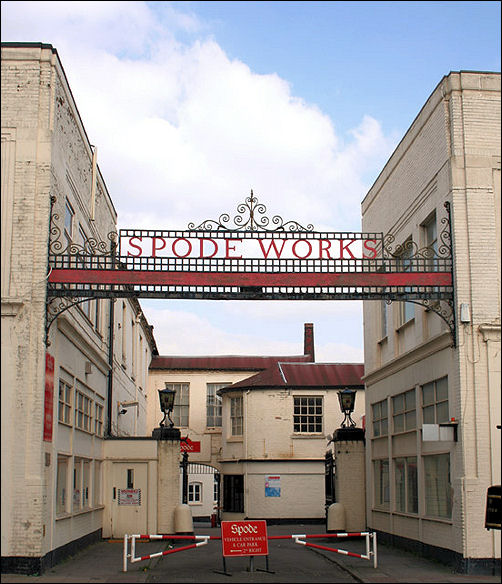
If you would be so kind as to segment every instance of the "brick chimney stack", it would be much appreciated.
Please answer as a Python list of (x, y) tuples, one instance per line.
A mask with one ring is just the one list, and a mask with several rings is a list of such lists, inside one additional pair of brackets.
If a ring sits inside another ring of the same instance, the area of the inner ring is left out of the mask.
[(309, 355), (311, 362), (315, 362), (314, 340), (313, 323), (304, 323), (304, 355)]

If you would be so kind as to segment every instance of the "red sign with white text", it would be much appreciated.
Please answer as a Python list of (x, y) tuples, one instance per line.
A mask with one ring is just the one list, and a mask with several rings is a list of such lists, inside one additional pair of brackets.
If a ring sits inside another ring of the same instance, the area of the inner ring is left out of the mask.
[(201, 442), (199, 441), (194, 441), (190, 440), (187, 436), (187, 438), (182, 438), (180, 442), (180, 448), (181, 452), (200, 452), (201, 450)]
[(54, 385), (54, 357), (47, 353), (46, 354), (45, 380), (44, 411), (44, 419), (43, 440), (50, 442), (52, 441), (53, 420), (53, 407)]
[(266, 522), (263, 520), (251, 521), (221, 521), (221, 532), (223, 552), (223, 557), (231, 557), (263, 555), (268, 555), (268, 544)]

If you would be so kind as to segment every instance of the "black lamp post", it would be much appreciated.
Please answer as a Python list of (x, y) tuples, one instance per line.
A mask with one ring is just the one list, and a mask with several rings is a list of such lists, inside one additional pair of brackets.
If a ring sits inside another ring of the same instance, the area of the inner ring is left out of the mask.
[(350, 415), (354, 410), (355, 404), (356, 391), (347, 388), (342, 391), (338, 391), (338, 396), (341, 410), (345, 417), (341, 425), (342, 428), (354, 428), (356, 425), (352, 419)]
[[(159, 428), (155, 428), (152, 433), (152, 437), (158, 439), (170, 439), (172, 440), (180, 438), (180, 430), (174, 427), (174, 423), (171, 418), (170, 415), (174, 408), (174, 403), (176, 392), (176, 390), (168, 388), (166, 383), (165, 389), (158, 390), (161, 411), (163, 412), (164, 416), (159, 424)], [(169, 421), (169, 427), (165, 426), (166, 416)]]

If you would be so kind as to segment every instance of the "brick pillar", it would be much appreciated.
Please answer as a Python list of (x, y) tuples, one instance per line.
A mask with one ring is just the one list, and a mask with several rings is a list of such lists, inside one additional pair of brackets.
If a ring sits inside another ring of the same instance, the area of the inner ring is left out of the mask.
[[(180, 455), (180, 439), (179, 430), (172, 428), (173, 432), (169, 434), (153, 432), (153, 437), (158, 439), (157, 455), (158, 457), (158, 464), (157, 527), (157, 534), (175, 534), (174, 517), (175, 509), (180, 502), (180, 473), (179, 469)], [(163, 430), (172, 430), (166, 428)]]
[(366, 530), (365, 466), (365, 450), (364, 431), (359, 428), (339, 428), (334, 435), (333, 444), (336, 468), (335, 479), (335, 502), (343, 504), (345, 509), (346, 527), (346, 532), (360, 532)]

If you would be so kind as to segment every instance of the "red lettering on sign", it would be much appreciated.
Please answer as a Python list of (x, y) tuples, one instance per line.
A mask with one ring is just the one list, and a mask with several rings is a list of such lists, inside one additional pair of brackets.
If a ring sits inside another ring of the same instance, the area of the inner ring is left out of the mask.
[[(215, 256), (217, 254), (218, 250), (218, 246), (217, 242), (210, 238), (201, 238), (200, 241), (200, 250), (199, 257), (202, 258), (211, 258)], [(205, 255), (204, 252), (204, 242), (208, 242), (212, 243), (213, 247), (213, 253), (209, 255)]]
[(343, 259), (344, 257), (344, 251), (346, 250), (348, 253), (351, 259), (356, 259), (349, 247), (355, 240), (353, 239), (349, 241), (350, 242), (344, 245), (344, 241), (342, 238), (340, 241), (340, 258)]
[(280, 250), (281, 251), (278, 251), (275, 240), (272, 240), (267, 250), (266, 251), (263, 244), (263, 240), (259, 239), (258, 240), (259, 244), (261, 248), (264, 258), (267, 259), (271, 249), (273, 248), (277, 259), (280, 259), (283, 251), (286, 240), (281, 240), (282, 244)]
[[(191, 242), (187, 239), (183, 238), (178, 238), (173, 242), (172, 247), (172, 251), (175, 256), (179, 258), (185, 258), (190, 254), (192, 250), (192, 246)], [(187, 250), (185, 254), (181, 254), (177, 253), (176, 248), (176, 247), (179, 242), (185, 242), (187, 245)]]
[(133, 243), (133, 240), (136, 239), (141, 242), (143, 238), (141, 237), (131, 237), (129, 240), (129, 245), (133, 248), (137, 249), (139, 253), (135, 254), (134, 254), (129, 251), (127, 253), (128, 256), (132, 256), (134, 257), (141, 256), (142, 254), (142, 248), (139, 246)]
[[(292, 247), (292, 251), (293, 255), (299, 259), (305, 259), (311, 255), (312, 251), (312, 247), (311, 243), (307, 240), (296, 240)], [(302, 256), (299, 255), (296, 251), (297, 246), (301, 243), (306, 243), (308, 248), (308, 250), (306, 254)]]
[(235, 251), (235, 246), (231, 246), (229, 242), (242, 242), (242, 239), (227, 239), (225, 240), (226, 246), (226, 252), (225, 259), (242, 259), (242, 255), (236, 256), (230, 256), (230, 251)]
[[(376, 245), (376, 240), (372, 240), (368, 239), (369, 240), (364, 240), (364, 242), (363, 246), (365, 251), (363, 253), (363, 258), (366, 259), (375, 259), (377, 256), (377, 252), (376, 248), (370, 245), (368, 245), (372, 243)], [(370, 252), (369, 255), (365, 253), (367, 252), (366, 251)]]
[[(161, 250), (165, 248), (166, 244), (166, 242), (164, 238), (162, 238), (154, 237), (152, 241), (152, 257), (156, 257), (156, 252)], [(161, 241), (163, 245), (161, 246), (163, 247), (157, 247), (157, 241)]]

